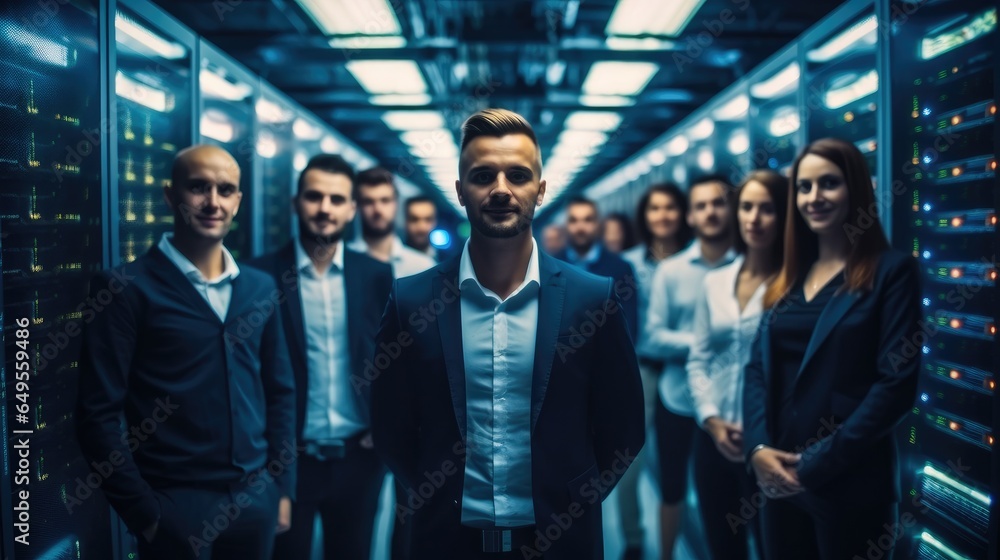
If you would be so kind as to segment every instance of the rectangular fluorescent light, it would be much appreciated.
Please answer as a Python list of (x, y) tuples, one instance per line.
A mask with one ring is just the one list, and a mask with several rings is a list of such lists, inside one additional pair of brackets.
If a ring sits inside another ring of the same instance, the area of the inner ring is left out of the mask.
[(386, 95), (376, 95), (369, 98), (369, 102), (374, 105), (387, 106), (422, 106), (429, 105), (432, 100), (431, 96), (427, 94), (388, 94)]
[(410, 147), (410, 153), (420, 158), (457, 158), (459, 153), (454, 141), (453, 135), (448, 131), (443, 129), (433, 130), (407, 131), (400, 134), (400, 139)]
[(255, 109), (256, 115), (260, 122), (270, 124), (290, 122), (294, 116), (291, 111), (277, 104), (262, 97), (256, 102)]
[(259, 135), (256, 144), (256, 153), (263, 158), (268, 159), (274, 158), (278, 152), (278, 144), (273, 135), (263, 130)]
[(750, 87), (751, 94), (755, 97), (765, 99), (770, 99), (788, 91), (797, 84), (800, 74), (800, 69), (798, 63), (793, 63), (788, 66), (771, 77), (758, 83), (754, 84)]
[(718, 121), (725, 121), (738, 120), (747, 114), (749, 107), (749, 100), (748, 96), (744, 94), (740, 94), (727, 102), (713, 112), (713, 117)]
[(200, 133), (201, 135), (218, 141), (222, 143), (228, 143), (232, 141), (235, 135), (234, 126), (229, 122), (224, 122), (211, 118), (207, 115), (203, 115), (200, 120)]
[(588, 107), (626, 107), (634, 104), (634, 100), (629, 97), (617, 95), (581, 95), (578, 100), (581, 105)]
[(208, 69), (202, 69), (199, 75), (199, 79), (201, 91), (208, 97), (230, 101), (241, 101), (250, 96), (253, 92), (252, 87), (247, 84), (240, 82), (231, 82), (218, 74)]
[(173, 95), (167, 92), (144, 84), (137, 81), (118, 70), (116, 74), (116, 81), (115, 90), (117, 95), (124, 98), (159, 112), (167, 112), (173, 109), (174, 103)]
[(663, 51), (674, 50), (678, 44), (675, 41), (663, 40), (650, 37), (641, 38), (633, 37), (623, 37), (611, 36), (606, 39), (606, 44), (609, 50), (624, 51), (650, 51), (654, 50)]
[(565, 61), (558, 60), (550, 63), (547, 68), (546, 73), (546, 83), (551, 86), (556, 86), (562, 81), (567, 65)]
[(402, 31), (395, 13), (388, 0), (297, 0), (298, 4), (306, 11), (322, 31), (329, 35), (399, 35)]
[(583, 93), (589, 95), (615, 95), (632, 96), (640, 94), (659, 69), (658, 64), (646, 62), (624, 62), (600, 61), (592, 65), (584, 82), (582, 88)]
[(924, 37), (921, 41), (920, 48), (920, 56), (922, 60), (930, 60), (977, 39), (996, 29), (997, 25), (997, 8), (992, 8), (976, 17), (966, 25), (943, 32), (935, 36)]
[(421, 94), (427, 92), (427, 85), (416, 62), (412, 60), (354, 60), (345, 64), (348, 70), (369, 94)]
[(345, 49), (392, 49), (405, 47), (406, 43), (406, 39), (401, 36), (389, 35), (391, 36), (364, 36), (342, 37), (335, 37), (329, 40), (329, 44), (332, 48)]
[(648, 0), (618, 0), (605, 31), (608, 36), (617, 35), (631, 36), (644, 35), (655, 35), (676, 36), (680, 34), (706, 0), (673, 0), (661, 3)]
[(446, 126), (445, 120), (441, 113), (434, 111), (389, 111), (382, 115), (382, 119), (390, 129), (399, 131), (444, 129)]
[(604, 132), (617, 129), (620, 125), (622, 121), (622, 117), (618, 113), (605, 111), (603, 112), (595, 112), (577, 111), (570, 114), (566, 119), (564, 125), (566, 129), (600, 131)]
[(603, 144), (607, 141), (607, 134), (598, 131), (576, 130), (565, 130), (559, 134), (558, 143), (570, 146), (599, 146)]
[(177, 60), (185, 57), (187, 52), (185, 47), (175, 42), (167, 40), (136, 22), (129, 16), (117, 10), (115, 20), (115, 26), (117, 33), (116, 40), (139, 52), (146, 52), (168, 60)]
[(800, 118), (798, 108), (790, 106), (775, 111), (774, 115), (768, 125), (768, 130), (772, 137), (781, 137), (786, 136), (795, 132), (800, 129)]
[(840, 108), (874, 93), (878, 91), (879, 81), (877, 72), (872, 70), (867, 73), (857, 78), (851, 82), (841, 87), (827, 91), (824, 95), (824, 103), (830, 110)]
[(673, 156), (678, 156), (686, 152), (690, 144), (688, 139), (684, 134), (680, 134), (669, 141), (666, 145), (667, 154)]
[(551, 153), (553, 157), (585, 158), (597, 153), (600, 149), (600, 145), (572, 145), (559, 143), (553, 148)]
[(807, 57), (810, 62), (820, 63), (829, 61), (862, 42), (869, 47), (875, 45), (877, 38), (878, 21), (876, 15), (871, 15), (852, 26), (817, 48), (808, 51)]
[(687, 135), (693, 140), (702, 140), (711, 136), (715, 129), (714, 123), (711, 119), (706, 117), (701, 120), (692, 127)]

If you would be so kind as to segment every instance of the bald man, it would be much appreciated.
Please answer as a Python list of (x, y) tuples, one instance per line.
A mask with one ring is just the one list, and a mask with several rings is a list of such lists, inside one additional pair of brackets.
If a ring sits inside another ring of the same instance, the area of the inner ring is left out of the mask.
[(279, 293), (271, 276), (253, 269), (240, 269), (222, 242), (241, 203), (239, 166), (228, 152), (214, 146), (194, 146), (179, 153), (174, 162), (171, 185), (164, 188), (165, 201), (174, 213), (174, 230), (136, 261), (98, 274), (91, 283), (90, 300), (101, 303), (85, 321), (77, 406), (77, 435), (85, 458), (102, 482), (101, 489), (137, 540), (141, 560), (230, 559), (269, 559), (275, 534), (289, 527), (290, 498), (294, 497), (296, 456), (293, 377), (278, 311)]

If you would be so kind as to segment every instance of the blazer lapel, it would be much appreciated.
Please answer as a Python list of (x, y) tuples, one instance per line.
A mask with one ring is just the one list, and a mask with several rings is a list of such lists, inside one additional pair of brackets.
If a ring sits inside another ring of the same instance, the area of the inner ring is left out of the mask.
[(301, 288), (299, 282), (299, 272), (295, 253), (294, 240), (282, 249), (277, 261), (278, 269), (278, 282), (283, 283), (285, 272), (291, 271), (293, 282), (286, 285), (278, 285), (279, 289), (283, 292), (287, 303), (286, 307), (286, 315), (282, 318), (287, 326), (286, 331), (291, 333), (291, 340), (287, 341), (289, 347), (295, 350), (297, 357), (303, 364), (307, 363), (301, 297)]
[[(211, 306), (192, 284), (190, 279), (185, 275), (167, 255), (154, 245), (149, 251), (151, 257), (159, 261), (157, 266), (150, 267), (151, 271), (165, 281), (167, 285), (178, 291), (179, 295), (185, 299), (188, 305), (200, 310), (207, 319), (223, 323)], [(231, 315), (227, 312), (227, 318)]]
[(808, 345), (795, 380), (798, 381), (809, 362), (834, 327), (860, 298), (860, 294), (856, 292), (845, 292), (837, 294), (830, 300), (821, 313)]
[(540, 285), (538, 299), (538, 318), (532, 379), (531, 406), (531, 429), (533, 433), (543, 403), (551, 372), (557, 338), (559, 333), (565, 294), (565, 281), (555, 263), (553, 258), (539, 251)]
[[(463, 440), (466, 438), (467, 423), (466, 418), (467, 408), (461, 320), (461, 302), (460, 297), (450, 303), (444, 302), (443, 311), (437, 320), (447, 376), (451, 391), (452, 403), (457, 423)], [(438, 297), (446, 291), (453, 291), (446, 285), (446, 281), (451, 282), (453, 287), (458, 285), (459, 259), (452, 259), (447, 266), (442, 267), (432, 281), (431, 298)]]
[(348, 343), (350, 350), (351, 358), (354, 363), (362, 363), (368, 356), (359, 355), (361, 348), (361, 334), (365, 332), (363, 325), (358, 322), (363, 315), (363, 307), (366, 303), (361, 296), (366, 293), (364, 285), (365, 272), (360, 269), (362, 262), (356, 258), (356, 254), (345, 249), (344, 260), (344, 277), (348, 335)]

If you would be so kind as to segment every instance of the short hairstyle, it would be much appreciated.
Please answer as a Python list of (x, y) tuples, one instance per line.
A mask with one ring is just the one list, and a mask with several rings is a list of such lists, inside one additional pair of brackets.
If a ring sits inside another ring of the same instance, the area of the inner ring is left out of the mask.
[[(468, 118), (462, 125), (462, 136), (460, 146), (460, 153), (464, 154), (467, 145), (476, 138), (486, 136), (499, 138), (510, 134), (523, 134), (530, 138), (536, 149), (536, 164), (540, 173), (542, 163), (540, 150), (536, 135), (532, 127), (524, 117), (517, 113), (504, 109), (491, 108), (479, 111)], [(460, 159), (460, 174), (462, 171), (462, 159)]]
[(348, 177), (353, 183), (355, 178), (354, 170), (351, 166), (341, 155), (321, 153), (311, 158), (299, 176), (297, 186), (297, 195), (300, 194), (304, 187), (304, 177), (309, 170), (316, 170), (332, 174), (342, 174)]
[(408, 198), (405, 203), (405, 210), (408, 211), (413, 204), (424, 203), (428, 203), (434, 206), (436, 211), (436, 204), (432, 198), (428, 196), (423, 195), (419, 195)]
[(597, 204), (593, 200), (581, 195), (571, 196), (566, 205), (567, 209), (572, 206), (579, 205), (587, 205), (593, 208), (594, 212), (599, 216), (600, 213)]
[(685, 248), (693, 238), (693, 231), (687, 221), (688, 207), (687, 197), (678, 185), (668, 182), (654, 184), (649, 187), (640, 199), (636, 209), (636, 228), (640, 238), (647, 246), (653, 242), (653, 235), (649, 227), (646, 213), (651, 201), (653, 194), (658, 193), (669, 196), (680, 211), (680, 218), (676, 235), (677, 247)]
[(743, 254), (747, 252), (747, 245), (739, 231), (738, 223), (739, 199), (743, 191), (749, 183), (754, 182), (761, 184), (768, 192), (776, 213), (776, 226), (778, 234), (772, 247), (771, 262), (776, 268), (781, 266), (784, 253), (784, 240), (787, 203), (790, 179), (772, 170), (756, 170), (750, 172), (737, 189), (731, 205), (731, 222), (737, 232), (734, 239), (734, 248), (738, 253)]
[(697, 186), (708, 183), (718, 183), (722, 184), (726, 192), (727, 199), (734, 193), (735, 188), (728, 178), (725, 175), (713, 173), (695, 177), (689, 184), (689, 192)]
[(360, 172), (356, 176), (354, 183), (355, 198), (357, 198), (358, 191), (363, 187), (369, 187), (387, 184), (392, 187), (394, 195), (398, 198), (398, 190), (396, 186), (393, 174), (385, 168), (379, 167), (374, 167)]

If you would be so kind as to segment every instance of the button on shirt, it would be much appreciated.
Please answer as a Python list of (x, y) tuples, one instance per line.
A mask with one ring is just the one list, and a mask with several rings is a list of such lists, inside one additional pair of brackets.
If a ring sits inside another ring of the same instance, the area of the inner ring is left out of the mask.
[[(417, 274), (436, 266), (437, 262), (431, 257), (426, 254), (406, 246), (398, 236), (394, 236), (389, 262), (392, 268), (394, 278), (400, 278)], [(368, 254), (368, 245), (360, 236), (351, 241), (349, 247), (353, 250)]]
[(730, 264), (705, 274), (704, 289), (698, 299), (693, 320), (694, 339), (687, 362), (688, 381), (695, 408), (695, 416), (700, 426), (708, 417), (716, 416), (727, 422), (742, 426), (742, 399), (744, 366), (749, 360), (751, 344), (760, 321), (767, 284), (762, 282), (741, 312), (736, 293), (736, 285), (744, 260), (742, 256)]
[(308, 386), (305, 423), (302, 440), (311, 441), (347, 438), (368, 429), (354, 399), (355, 392), (350, 382), (350, 359), (344, 274), (344, 244), (341, 240), (337, 245), (333, 261), (328, 270), (322, 273), (316, 271), (312, 261), (299, 242), (295, 243), (296, 257), (301, 295), (308, 365)]
[(702, 258), (700, 242), (696, 241), (685, 250), (661, 261), (656, 270), (650, 289), (650, 299), (646, 317), (645, 337), (637, 354), (666, 361), (659, 382), (659, 393), (665, 407), (677, 415), (692, 416), (694, 412), (687, 381), (686, 366), (689, 349), (693, 341), (693, 324), (695, 304), (705, 276), (709, 270), (729, 264), (735, 257), (735, 253), (728, 251), (717, 263), (708, 263)]
[(467, 409), (467, 447), (462, 506), (462, 524), (475, 527), (516, 527), (535, 524), (532, 496), (530, 428), (531, 392), (538, 317), (538, 298), (540, 283), (537, 245), (532, 241), (532, 250), (524, 280), (513, 293), (504, 300), (480, 283), (473, 268), (467, 242), (461, 258), (459, 272), (463, 353), (465, 369)]
[(225, 321), (232, 295), (232, 282), (239, 274), (239, 269), (230, 252), (223, 245), (222, 249), (224, 262), (223, 273), (215, 279), (207, 280), (193, 263), (179, 251), (172, 244), (173, 233), (168, 232), (163, 234), (157, 248), (166, 255), (168, 259), (176, 265), (198, 292), (209, 304), (221, 321)]

